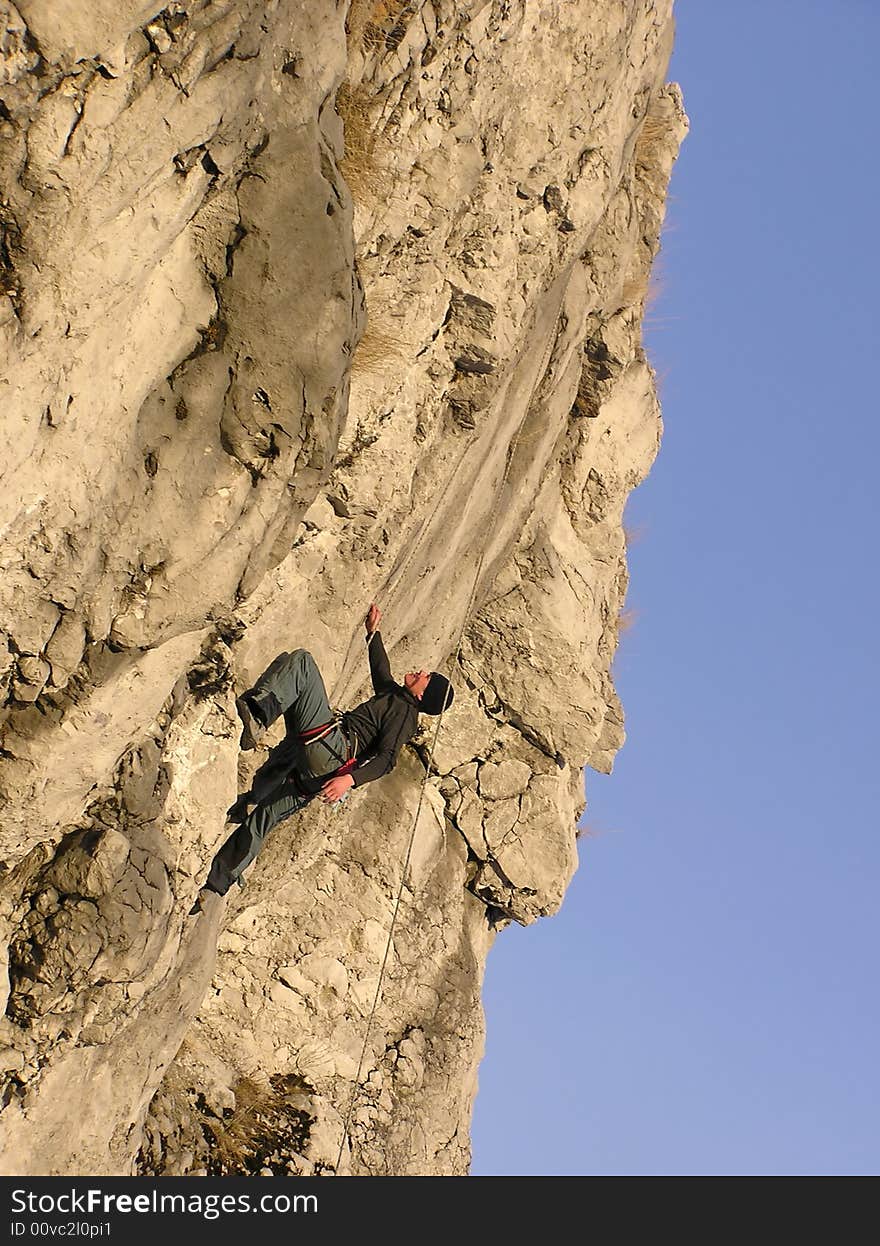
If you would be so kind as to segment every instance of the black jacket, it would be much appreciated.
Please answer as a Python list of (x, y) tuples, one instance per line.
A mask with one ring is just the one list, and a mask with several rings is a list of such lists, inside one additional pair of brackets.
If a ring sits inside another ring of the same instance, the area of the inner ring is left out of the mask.
[(376, 780), (393, 769), (403, 746), (412, 738), (418, 728), (419, 702), (405, 687), (396, 683), (391, 674), (390, 665), (378, 630), (372, 637), (368, 649), (371, 676), (375, 695), (343, 715), (342, 725), (347, 734), (356, 736), (356, 765), (351, 772), (355, 787)]

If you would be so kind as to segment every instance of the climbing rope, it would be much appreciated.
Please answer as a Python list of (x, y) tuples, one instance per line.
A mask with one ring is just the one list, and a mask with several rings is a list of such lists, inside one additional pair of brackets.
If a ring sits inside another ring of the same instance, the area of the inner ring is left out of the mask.
[[(414, 541), (405, 543), (385, 581), (383, 588), (376, 596), (381, 600), (383, 610), (387, 611), (404, 581), (404, 574), (422, 545), (430, 530), (443, 498), (447, 496), (449, 489), (467, 455), (479, 439), (479, 432), (475, 434), (466, 441), (446, 478), (443, 488), (436, 492), (438, 501), (423, 521)], [(359, 625), (355, 625), (331, 695), (331, 702), (335, 705), (344, 690), (358, 637)], [(539, 389), (549, 365), (563, 308), (560, 303), (536, 377), (535, 392)], [(511, 445), (511, 449), (521, 441), (521, 433), (530, 404), (526, 404)], [(508, 459), (501, 489), (506, 481), (509, 464)]]
[[(441, 711), (429, 747), (428, 758), (415, 815), (409, 837), (404, 862), (374, 996), (365, 1031), (356, 1073), (343, 1125), (335, 1169), (338, 1174), (355, 1104), (370, 1035), (381, 994), (386, 969), (393, 941), (394, 931), (400, 907), (425, 792), (433, 767), (434, 753), (442, 721)], [(510, 470), (531, 404), (527, 403), (509, 446), (504, 469), (485, 531), (488, 535), (493, 531)], [(454, 651), (455, 660), (460, 666), (462, 641), (476, 595), (488, 545), (487, 540), (482, 546)], [(539, 372), (538, 389), (549, 365), (555, 340), (560, 307)], [(439, 500), (432, 513), (431, 519), (439, 507)], [(425, 524), (420, 539), (429, 525)], [(438, 497), (444, 497), (445, 489)], [(403, 565), (409, 565), (409, 557)], [(402, 570), (397, 583), (401, 582)]]
[[(387, 577), (383, 588), (377, 596), (382, 600), (384, 612), (388, 610), (404, 579), (404, 574), (422, 545), (429, 532), (440, 505), (467, 454), (475, 443), (475, 437), (466, 441), (448, 476), (443, 489), (437, 492), (438, 501), (434, 508), (427, 514), (414, 541), (406, 543)], [(343, 693), (360, 625), (356, 625), (349, 642), (331, 698), (334, 704)]]

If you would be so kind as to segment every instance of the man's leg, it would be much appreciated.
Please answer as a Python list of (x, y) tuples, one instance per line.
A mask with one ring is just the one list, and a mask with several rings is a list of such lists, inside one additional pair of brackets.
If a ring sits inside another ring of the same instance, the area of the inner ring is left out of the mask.
[(281, 653), (258, 679), (251, 690), (245, 694), (245, 698), (266, 726), (270, 725), (283, 713), (288, 731), (297, 734), (307, 731), (331, 721), (333, 717), (321, 674), (311, 654), (306, 649), (298, 649), (290, 653)]
[(332, 722), (334, 716), (328, 700), (322, 676), (311, 654), (303, 648), (279, 655), (243, 698), (262, 724), (268, 726), (283, 713), (289, 745), (283, 750), (289, 754), (292, 768), (314, 776), (330, 773), (348, 759), (347, 741), (338, 726), (320, 741), (308, 743), (299, 740), (302, 734)]
[(205, 887), (222, 895), (226, 893), (258, 855), (270, 830), (307, 804), (309, 798), (288, 792), (257, 806), (241, 825), (230, 836), (216, 855), (206, 880)]

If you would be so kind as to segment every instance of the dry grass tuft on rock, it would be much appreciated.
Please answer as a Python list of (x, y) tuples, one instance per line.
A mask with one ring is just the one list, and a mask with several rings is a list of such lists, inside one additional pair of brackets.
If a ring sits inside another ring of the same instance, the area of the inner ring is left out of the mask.
[(655, 114), (649, 111), (645, 118), (637, 140), (637, 148), (644, 148), (660, 141), (666, 136), (670, 129), (670, 123), (668, 117), (663, 114)]
[(399, 335), (369, 323), (356, 348), (352, 359), (351, 370), (353, 375), (365, 373), (381, 373), (400, 361), (404, 353), (405, 346)]
[(223, 1125), (211, 1123), (207, 1125), (214, 1139), (209, 1167), (210, 1175), (259, 1174), (288, 1175), (292, 1169), (290, 1160), (302, 1151), (307, 1141), (312, 1118), (306, 1108), (308, 1100), (303, 1083), (296, 1077), (274, 1076), (270, 1085), (262, 1085), (248, 1078), (241, 1078), (235, 1088), (235, 1110)]
[(409, 21), (419, 6), (408, 0), (351, 0), (346, 22), (349, 50), (360, 47), (366, 50), (391, 50), (398, 47), (404, 36)]
[(344, 154), (339, 166), (348, 185), (355, 202), (367, 206), (391, 196), (393, 181), (390, 170), (383, 164), (383, 155), (388, 146), (376, 122), (376, 108), (374, 96), (365, 88), (342, 83), (337, 92), (336, 107), (344, 127)]
[(631, 608), (625, 608), (620, 611), (617, 621), (617, 627), (618, 635), (624, 634), (631, 631), (637, 621), (638, 616), (638, 612)]
[(674, 122), (666, 99), (662, 96), (653, 98), (649, 104), (636, 140), (634, 156), (636, 163), (643, 165), (653, 163), (655, 158), (654, 153), (658, 145), (667, 141), (672, 133)]
[(646, 271), (642, 271), (628, 275), (624, 282), (622, 290), (622, 307), (640, 307), (646, 310), (655, 304), (663, 290), (663, 282), (659, 273), (653, 267)]

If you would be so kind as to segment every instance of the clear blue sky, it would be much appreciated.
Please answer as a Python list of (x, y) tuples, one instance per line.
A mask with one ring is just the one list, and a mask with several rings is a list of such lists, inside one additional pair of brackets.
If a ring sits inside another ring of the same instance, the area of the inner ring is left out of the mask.
[(588, 821), (603, 833), (581, 842), (581, 865), (559, 915), (527, 929), (507, 928), (490, 953), (485, 992), (488, 1034), (473, 1127), (474, 1174), (864, 1174), (880, 1172), (880, 1004), (878, 994), (880, 843), (878, 508), (880, 423), (877, 394), (880, 186), (877, 161), (880, 6), (872, 0), (742, 0), (737, 4), (676, 0), (677, 36), (670, 78), (681, 82), (692, 127), (674, 172), (661, 260), (662, 292), (650, 315), (646, 343), (661, 380), (666, 434), (654, 472), (629, 503), (626, 522), (645, 531), (631, 552), (630, 606), (638, 613), (614, 664), (629, 734), (610, 779), (587, 773)]

